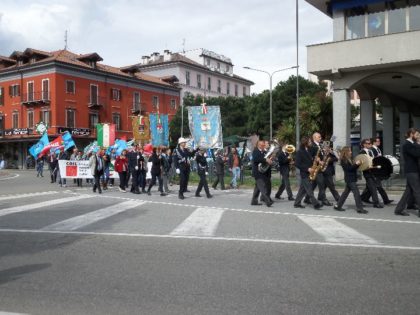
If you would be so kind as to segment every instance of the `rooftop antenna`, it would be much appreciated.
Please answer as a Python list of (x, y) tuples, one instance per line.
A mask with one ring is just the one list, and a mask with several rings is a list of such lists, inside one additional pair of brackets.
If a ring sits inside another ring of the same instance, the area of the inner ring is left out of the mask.
[(68, 44), (67, 46), (68, 40), (68, 32), (69, 31), (65, 30), (65, 34), (64, 38), (65, 44), (64, 50), (67, 50)]
[(183, 38), (182, 44), (183, 50), (184, 55), (185, 53), (185, 44), (186, 40), (187, 39)]

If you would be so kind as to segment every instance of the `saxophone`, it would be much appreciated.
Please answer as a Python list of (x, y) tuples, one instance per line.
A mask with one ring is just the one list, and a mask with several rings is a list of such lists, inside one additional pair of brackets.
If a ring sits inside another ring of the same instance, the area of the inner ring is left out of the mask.
[(321, 165), (319, 163), (320, 147), (318, 147), (317, 153), (314, 159), (309, 176), (309, 178), (312, 182), (313, 181), (315, 180), (318, 173), (321, 169)]

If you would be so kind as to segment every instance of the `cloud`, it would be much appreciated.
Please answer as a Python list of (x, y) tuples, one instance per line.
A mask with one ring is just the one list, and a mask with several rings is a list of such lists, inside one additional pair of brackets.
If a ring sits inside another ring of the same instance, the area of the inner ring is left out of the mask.
[[(185, 49), (205, 48), (230, 57), (235, 65), (234, 72), (257, 83), (252, 90), (257, 92), (268, 88), (268, 78), (262, 74), (245, 70), (241, 67), (248, 66), (272, 71), (296, 64), (295, 20), (295, 1), (259, 0), (240, 1), (202, 0), (198, 2), (194, 0), (145, 0), (139, 1), (131, 0), (105, 1), (73, 0), (52, 1), (42, 0), (28, 2), (21, 0), (3, 0), (0, 21), (0, 54), (8, 55), (15, 50), (22, 50), (29, 47), (45, 50), (55, 50), (64, 48), (64, 32), (68, 29), (68, 46), (71, 51), (78, 53), (97, 52), (104, 58), (104, 63), (116, 66), (129, 65), (140, 61), (141, 56), (166, 49), (173, 51), (182, 51), (185, 38)], [(300, 9), (300, 55), (301, 73), (306, 75), (306, 52), (305, 45), (331, 40), (332, 23), (330, 19), (304, 1), (299, 1)], [(281, 79), (285, 79), (294, 72), (287, 71), (275, 75), (275, 82)]]

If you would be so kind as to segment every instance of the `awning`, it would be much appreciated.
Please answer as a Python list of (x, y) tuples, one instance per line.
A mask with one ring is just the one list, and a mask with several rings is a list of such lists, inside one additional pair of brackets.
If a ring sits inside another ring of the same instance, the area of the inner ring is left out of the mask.
[(353, 8), (363, 6), (374, 3), (382, 3), (385, 1), (377, 0), (332, 0), (330, 4), (331, 6), (332, 11)]

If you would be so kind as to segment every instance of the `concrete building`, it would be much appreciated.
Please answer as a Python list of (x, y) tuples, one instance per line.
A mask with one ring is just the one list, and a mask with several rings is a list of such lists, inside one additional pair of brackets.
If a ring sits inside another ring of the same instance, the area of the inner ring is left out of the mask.
[(325, 43), (308, 46), (307, 53), (308, 72), (317, 76), (322, 80), (333, 80), (333, 133), (337, 138), (336, 145), (350, 145), (350, 113), (351, 91), (356, 90), (360, 100), (361, 139), (376, 136), (375, 111), (376, 104), (380, 103), (382, 107), (383, 137), (383, 152), (394, 156), (398, 144), (404, 140), (406, 130), (411, 126), (420, 127), (420, 0), (389, 1), (369, 0), (305, 0), (333, 19), (333, 42)]
[(142, 56), (142, 62), (131, 67), (136, 67), (143, 73), (155, 76), (170, 78), (177, 81), (181, 89), (181, 101), (187, 93), (194, 95), (203, 95), (207, 97), (225, 97), (229, 96), (242, 97), (250, 94), (250, 88), (254, 83), (249, 80), (234, 74), (233, 71), (234, 66), (231, 59), (208, 50), (204, 49), (196, 49), (180, 53), (173, 53), (168, 50), (163, 51), (163, 55), (157, 52), (151, 54), (151, 56)]
[(35, 125), (41, 121), (48, 124), (48, 134), (51, 140), (65, 131), (69, 131), (80, 148), (96, 138), (96, 123), (116, 123), (117, 137), (132, 138), (131, 116), (143, 113), (159, 111), (168, 114), (170, 118), (175, 114), (180, 101), (180, 89), (164, 79), (140, 73), (135, 69), (123, 69), (101, 64), (102, 58), (96, 53), (80, 55), (66, 50), (47, 52), (28, 48), (22, 52), (15, 51), (8, 57), (0, 56), (0, 155), (6, 158), (9, 162), (21, 167), (28, 153), (28, 148), (41, 137), (34, 130)]

